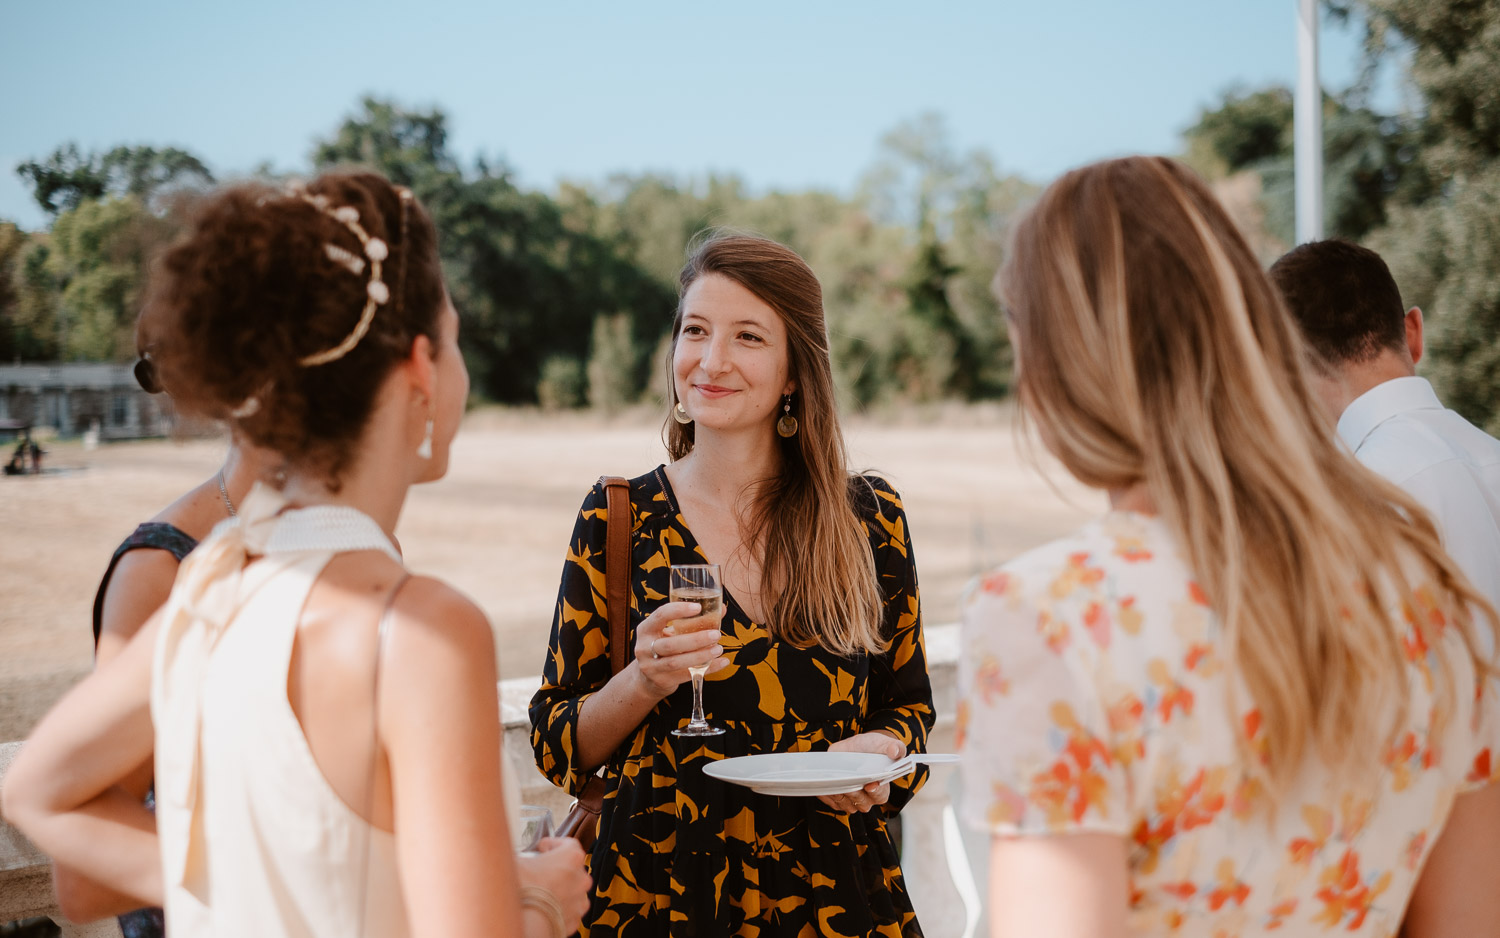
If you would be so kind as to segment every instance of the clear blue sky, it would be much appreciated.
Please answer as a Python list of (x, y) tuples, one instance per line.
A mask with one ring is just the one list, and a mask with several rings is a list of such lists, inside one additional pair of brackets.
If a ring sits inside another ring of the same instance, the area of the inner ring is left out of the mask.
[[(601, 179), (612, 171), (736, 172), (758, 190), (818, 186), (847, 193), (872, 159), (879, 136), (902, 120), (932, 109), (945, 115), (958, 149), (988, 149), (1003, 169), (1042, 181), (1075, 164), (1125, 152), (1178, 152), (1181, 132), (1225, 87), (1295, 81), (1295, 0), (905, 0), (767, 0), (757, 3), (456, 2), (170, 2), (166, 0), (12, 0), (0, 3), (0, 216), (34, 228), (44, 223), (13, 167), (71, 140), (90, 150), (125, 143), (181, 146), (203, 157), (220, 176), (248, 171), (264, 160), (279, 169), (304, 168), (313, 138), (330, 133), (366, 92), (414, 106), (439, 105), (449, 114), (453, 149), (466, 161), (481, 153), (505, 160), (527, 187), (549, 188), (560, 179)], [(1355, 75), (1359, 38), (1349, 29), (1324, 26), (1322, 75), (1326, 88), (1343, 89)]]

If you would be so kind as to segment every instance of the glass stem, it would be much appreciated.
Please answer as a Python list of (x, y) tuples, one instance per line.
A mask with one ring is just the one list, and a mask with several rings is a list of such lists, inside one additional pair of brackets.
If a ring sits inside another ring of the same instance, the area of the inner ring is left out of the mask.
[(706, 725), (706, 720), (703, 710), (703, 685), (705, 674), (697, 671), (690, 672), (693, 688), (693, 705), (690, 725), (695, 727)]

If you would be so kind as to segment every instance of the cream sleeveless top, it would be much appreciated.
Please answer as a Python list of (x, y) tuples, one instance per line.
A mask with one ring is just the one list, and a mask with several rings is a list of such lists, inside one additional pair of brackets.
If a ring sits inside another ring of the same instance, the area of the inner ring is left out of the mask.
[(399, 563), (401, 558), (374, 520), (352, 508), (324, 506), (288, 511), (279, 493), (257, 486), (236, 518), (224, 523), (186, 559), (166, 606), (155, 654), (151, 699), (155, 729), (156, 819), (163, 856), (166, 929), (177, 938), (204, 936), (399, 938), (409, 933), (393, 835), (371, 826), (333, 791), (316, 762), (287, 696), (289, 667), (298, 620), (308, 592), (328, 562), (340, 551), (382, 550)]

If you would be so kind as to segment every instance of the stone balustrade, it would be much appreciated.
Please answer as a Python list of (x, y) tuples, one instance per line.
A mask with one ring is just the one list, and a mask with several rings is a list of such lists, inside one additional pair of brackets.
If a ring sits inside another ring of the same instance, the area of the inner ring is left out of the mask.
[[(979, 921), (979, 891), (970, 872), (975, 856), (963, 848), (949, 803), (955, 766), (934, 766), (928, 783), (903, 812), (903, 871), (925, 934), (931, 938), (971, 938)], [(61, 927), (64, 938), (113, 938), (120, 934), (113, 920), (85, 925), (68, 923), (59, 913), (52, 893), (48, 860), (15, 829), (0, 820), (0, 922), (36, 916), (51, 916)], [(534, 677), (502, 681), (500, 691), (506, 753), (521, 776), (522, 801), (549, 807), (560, 821), (572, 800), (544, 778), (535, 768), (526, 707), (540, 680)], [(928, 628), (926, 637), (929, 671), (939, 718), (927, 747), (934, 752), (954, 752), (954, 716), (958, 646), (957, 625)], [(4, 772), (22, 743), (0, 743), (0, 788)]]

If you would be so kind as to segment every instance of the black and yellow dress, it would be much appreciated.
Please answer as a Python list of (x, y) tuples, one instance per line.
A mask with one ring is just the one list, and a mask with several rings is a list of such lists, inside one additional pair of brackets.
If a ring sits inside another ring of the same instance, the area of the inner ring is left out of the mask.
[[(884, 600), (884, 634), (892, 641), (887, 653), (849, 658), (776, 640), (726, 593), (722, 643), (731, 664), (705, 681), (704, 704), (709, 721), (728, 730), (724, 735), (696, 738), (671, 736), (691, 715), (691, 683), (683, 682), (620, 746), (605, 766), (609, 787), (590, 864), (596, 892), (580, 933), (591, 938), (843, 936), (920, 936), (887, 823), (925, 782), (925, 769), (892, 784), (889, 803), (866, 814), (834, 812), (816, 798), (778, 798), (713, 779), (701, 771), (710, 761), (749, 754), (825, 749), (837, 740), (872, 730), (890, 731), (915, 751), (923, 751), (934, 716), (921, 629), (917, 580), (901, 499), (883, 479), (855, 476), (850, 485), (869, 540)], [(605, 586), (606, 496), (596, 485), (583, 503), (565, 562), (543, 680), (530, 708), (537, 764), (547, 778), (575, 794), (583, 788), (591, 767), (577, 764), (575, 743), (581, 704), (611, 679)], [(663, 467), (631, 481), (632, 528), (631, 629), (667, 599), (669, 565), (706, 561), (684, 522)]]

